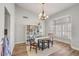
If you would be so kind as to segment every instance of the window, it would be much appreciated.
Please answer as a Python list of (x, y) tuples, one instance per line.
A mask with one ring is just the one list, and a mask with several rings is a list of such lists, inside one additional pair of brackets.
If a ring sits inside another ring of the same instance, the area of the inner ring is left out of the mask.
[(55, 29), (56, 37), (67, 39), (72, 39), (71, 35), (71, 31), (72, 25), (70, 16), (65, 16), (67, 17), (58, 18), (60, 19), (55, 20)]

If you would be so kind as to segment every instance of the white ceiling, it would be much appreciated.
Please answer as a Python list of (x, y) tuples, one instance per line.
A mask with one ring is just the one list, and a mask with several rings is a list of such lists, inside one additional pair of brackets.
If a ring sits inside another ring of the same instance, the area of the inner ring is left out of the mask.
[[(74, 3), (46, 3), (44, 9), (45, 9), (45, 13), (49, 16), (58, 12), (64, 9), (71, 7), (72, 6), (76, 4)], [(41, 4), (39, 3), (17, 3), (15, 4), (21, 7), (34, 13), (39, 14), (41, 11)]]

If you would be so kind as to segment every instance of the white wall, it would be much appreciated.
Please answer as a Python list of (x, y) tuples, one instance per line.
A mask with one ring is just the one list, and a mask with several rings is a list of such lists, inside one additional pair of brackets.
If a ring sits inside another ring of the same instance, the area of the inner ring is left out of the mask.
[(4, 20), (5, 22), (4, 18), (5, 20), (4, 15), (5, 13), (4, 8), (6, 7), (8, 11), (9, 12), (11, 17), (10, 18), (10, 39), (11, 51), (12, 51), (14, 46), (14, 42), (15, 36), (14, 37), (15, 33), (15, 8), (14, 4), (8, 4), (4, 3), (6, 4), (0, 4), (0, 41), (4, 36)]
[(45, 35), (48, 36), (48, 33), (54, 33), (54, 24), (53, 20), (49, 18), (49, 20), (48, 18), (45, 22)]
[(3, 28), (8, 29), (8, 34), (7, 35), (9, 39), (10, 37), (10, 16), (9, 12), (5, 9), (5, 20), (4, 18), (5, 22), (5, 27)]
[[(25, 42), (25, 32), (24, 34), (25, 30), (24, 28), (25, 26), (26, 25), (37, 25), (37, 24), (39, 21), (37, 17), (38, 16), (33, 13), (18, 6), (16, 6), (16, 41), (14, 42), (18, 43), (22, 43)], [(25, 19), (23, 18), (23, 16), (27, 16), (29, 18)]]
[(2, 4), (0, 4), (0, 42), (1, 40), (4, 36), (4, 7), (3, 9), (4, 5)]
[[(79, 26), (78, 28), (79, 22), (79, 4), (76, 5), (70, 8), (64, 10), (51, 16), (51, 17), (50, 21), (55, 19), (56, 18), (63, 16), (70, 15), (72, 18), (72, 36), (71, 45), (74, 49), (78, 49), (79, 51)], [(48, 24), (48, 26), (47, 29), (49, 26)], [(47, 23), (49, 23), (48, 21)], [(52, 26), (51, 24), (50, 26)]]
[(40, 20), (39, 30), (40, 34), (38, 35), (45, 36), (45, 21), (43, 19), (41, 22)]

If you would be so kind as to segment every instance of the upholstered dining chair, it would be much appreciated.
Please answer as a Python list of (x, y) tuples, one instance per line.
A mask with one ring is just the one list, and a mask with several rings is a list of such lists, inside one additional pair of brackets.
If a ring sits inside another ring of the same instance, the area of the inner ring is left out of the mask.
[(51, 44), (53, 47), (53, 40), (54, 36), (53, 33), (48, 33), (48, 36)]

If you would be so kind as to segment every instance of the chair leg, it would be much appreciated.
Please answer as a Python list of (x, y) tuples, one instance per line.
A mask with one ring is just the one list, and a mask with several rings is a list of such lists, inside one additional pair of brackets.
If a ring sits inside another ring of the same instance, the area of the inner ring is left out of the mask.
[(49, 47), (50, 41), (48, 39), (48, 49)]
[(31, 45), (30, 47), (30, 52), (31, 50)]
[(53, 45), (53, 41), (51, 41), (52, 47)]
[(38, 45), (40, 51), (40, 43), (38, 39)]
[(42, 52), (44, 49), (44, 45), (45, 47), (43, 40), (42, 42)]
[(39, 49), (40, 51), (40, 46)]
[(36, 48), (36, 54), (37, 52), (37, 46)]

